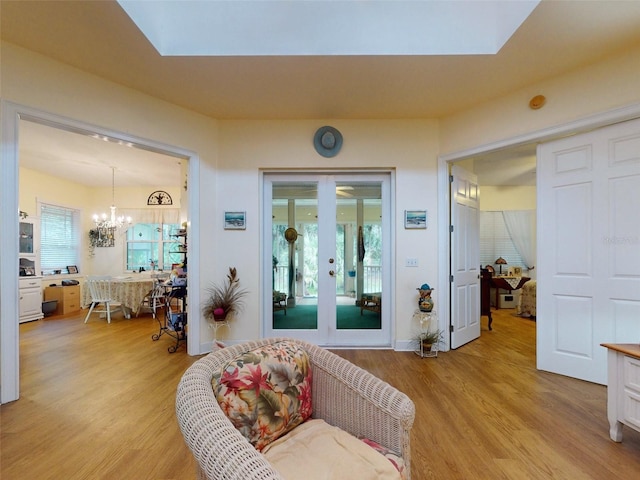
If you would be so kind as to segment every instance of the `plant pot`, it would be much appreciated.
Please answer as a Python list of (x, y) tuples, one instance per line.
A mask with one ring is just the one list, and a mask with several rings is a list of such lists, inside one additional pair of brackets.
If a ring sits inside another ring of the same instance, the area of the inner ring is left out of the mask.
[(432, 347), (432, 343), (428, 343), (424, 342), (422, 343), (423, 351), (427, 352), (431, 352)]
[(226, 312), (225, 314), (219, 315), (214, 315), (213, 317), (214, 321), (222, 321), (226, 320), (227, 314), (226, 316)]

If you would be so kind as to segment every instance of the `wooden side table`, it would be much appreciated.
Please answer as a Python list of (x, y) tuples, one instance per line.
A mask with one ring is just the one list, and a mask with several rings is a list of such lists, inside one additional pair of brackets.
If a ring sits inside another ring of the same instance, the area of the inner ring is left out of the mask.
[(606, 343), (601, 346), (608, 348), (608, 390), (607, 413), (610, 426), (610, 436), (613, 441), (622, 442), (622, 429), (623, 425), (640, 432), (640, 344), (610, 344)]

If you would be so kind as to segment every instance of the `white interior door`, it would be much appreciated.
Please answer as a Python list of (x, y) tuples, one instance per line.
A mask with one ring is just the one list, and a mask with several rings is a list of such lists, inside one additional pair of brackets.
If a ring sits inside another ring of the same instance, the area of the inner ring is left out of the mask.
[(481, 329), (480, 316), (480, 270), (479, 247), (479, 188), (476, 175), (458, 166), (452, 165), (451, 198), (451, 276), (451, 348), (455, 349), (479, 337)]
[(623, 343), (637, 343), (640, 339), (640, 206), (640, 120), (634, 120), (542, 145), (538, 149), (538, 262), (537, 285), (537, 364), (540, 369), (602, 384), (606, 383), (606, 349), (599, 345), (604, 342)]
[[(389, 279), (390, 245), (390, 175), (376, 174), (325, 175), (277, 174), (264, 176), (264, 230), (263, 241), (267, 252), (273, 253), (265, 259), (264, 336), (289, 336), (328, 346), (389, 346), (391, 342)], [(362, 298), (369, 294), (378, 301), (360, 309)], [(286, 297), (286, 301), (275, 301), (271, 296)]]

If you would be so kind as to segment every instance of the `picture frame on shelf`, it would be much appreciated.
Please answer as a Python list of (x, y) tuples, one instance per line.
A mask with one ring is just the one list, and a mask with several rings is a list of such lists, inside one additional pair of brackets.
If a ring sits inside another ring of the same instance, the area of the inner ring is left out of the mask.
[(70, 265), (72, 266), (67, 266), (67, 270), (69, 274), (78, 274), (78, 267), (74, 265)]
[(427, 210), (405, 210), (405, 229), (427, 229)]
[(246, 211), (224, 211), (224, 230), (246, 230)]

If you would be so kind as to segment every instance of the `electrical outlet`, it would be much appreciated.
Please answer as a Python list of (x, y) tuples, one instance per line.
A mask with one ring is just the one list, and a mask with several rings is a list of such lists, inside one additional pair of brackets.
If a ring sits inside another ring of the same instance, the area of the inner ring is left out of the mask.
[(418, 267), (418, 259), (416, 258), (406, 258), (405, 266), (408, 267)]

